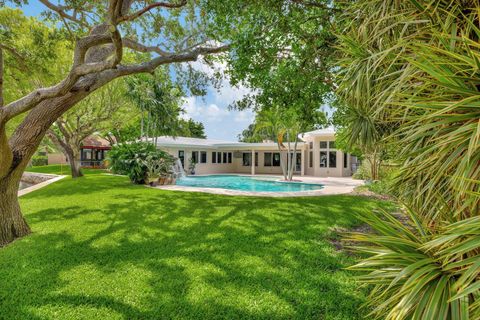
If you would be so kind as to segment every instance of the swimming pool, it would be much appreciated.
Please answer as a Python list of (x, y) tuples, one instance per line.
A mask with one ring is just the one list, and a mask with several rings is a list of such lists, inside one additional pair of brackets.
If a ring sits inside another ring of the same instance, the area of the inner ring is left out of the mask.
[(311, 184), (292, 182), (279, 182), (275, 180), (279, 178), (241, 176), (235, 175), (210, 175), (206, 176), (184, 177), (177, 180), (175, 185), (205, 188), (217, 188), (256, 192), (285, 192), (308, 191), (323, 189), (323, 185), (317, 184)]

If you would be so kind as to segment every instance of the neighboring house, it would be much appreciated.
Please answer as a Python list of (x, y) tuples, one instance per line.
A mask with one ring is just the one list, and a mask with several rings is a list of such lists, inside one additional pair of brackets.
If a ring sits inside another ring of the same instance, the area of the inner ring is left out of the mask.
[[(99, 168), (103, 167), (103, 163), (106, 157), (107, 153), (111, 148), (109, 141), (105, 139), (98, 136), (89, 136), (83, 140), (80, 152), (80, 159), (76, 159), (80, 161), (82, 167), (90, 167)], [(49, 153), (48, 156), (48, 164), (68, 164), (66, 157), (61, 153)]]
[[(189, 168), (190, 158), (197, 163), (195, 170), (196, 174), (236, 173), (251, 174), (283, 174), (280, 165), (280, 156), (286, 163), (287, 151), (278, 152), (277, 144), (272, 142), (254, 143), (233, 142), (220, 140), (162, 136), (157, 138), (157, 148), (166, 151), (181, 161), (185, 169)], [(298, 144), (295, 162), (295, 174), (325, 177), (334, 177), (351, 176), (356, 166), (357, 158), (336, 149), (335, 142), (335, 133), (333, 129), (322, 129), (301, 134), (301, 140)]]

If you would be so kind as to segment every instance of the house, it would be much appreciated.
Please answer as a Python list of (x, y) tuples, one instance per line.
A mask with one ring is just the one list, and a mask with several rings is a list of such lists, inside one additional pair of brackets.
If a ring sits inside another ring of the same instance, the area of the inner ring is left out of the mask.
[[(219, 174), (226, 173), (249, 174), (283, 174), (280, 164), (281, 156), (286, 163), (288, 150), (284, 149), (280, 152), (276, 143), (272, 142), (254, 143), (237, 142), (209, 139), (161, 136), (157, 138), (157, 148), (164, 150), (180, 160), (187, 173), (191, 160), (196, 163), (195, 174)], [(302, 134), (298, 143), (295, 164), (295, 174), (324, 177), (338, 177), (351, 176), (356, 166), (357, 158), (336, 148), (335, 141), (335, 133), (333, 129), (321, 129)]]
[[(105, 159), (108, 152), (111, 148), (110, 142), (104, 138), (97, 136), (93, 135), (84, 139), (80, 148), (80, 153), (78, 161), (80, 161), (82, 167), (102, 168)], [(48, 164), (68, 164), (68, 161), (63, 153), (48, 153)]]

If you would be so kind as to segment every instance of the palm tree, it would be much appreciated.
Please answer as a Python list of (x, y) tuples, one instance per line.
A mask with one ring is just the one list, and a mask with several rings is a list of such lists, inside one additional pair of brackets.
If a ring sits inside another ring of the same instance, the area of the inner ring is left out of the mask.
[(352, 268), (368, 274), (359, 279), (374, 286), (370, 302), (373, 307), (372, 315), (389, 319), (480, 319), (480, 126), (480, 45), (480, 5), (478, 1), (422, 0), (397, 1), (393, 0), (358, 0), (346, 16), (347, 27), (339, 37), (341, 54), (338, 92), (353, 116), (349, 131), (358, 133), (363, 144), (372, 145), (376, 140), (395, 149), (397, 160), (402, 163), (401, 171), (395, 183), (395, 193), (406, 209), (410, 221), (408, 226), (404, 226), (388, 213), (370, 213), (362, 218), (376, 229), (376, 235), (353, 234), (352, 238), (363, 243), (357, 248), (372, 255)]

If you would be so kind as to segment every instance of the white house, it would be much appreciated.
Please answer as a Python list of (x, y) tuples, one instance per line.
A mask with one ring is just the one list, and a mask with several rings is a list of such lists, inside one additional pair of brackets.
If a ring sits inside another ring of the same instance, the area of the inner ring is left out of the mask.
[[(277, 144), (272, 142), (254, 143), (237, 142), (209, 139), (161, 136), (157, 138), (157, 147), (169, 153), (180, 160), (185, 168), (189, 167), (191, 159), (196, 162), (195, 170), (196, 174), (216, 174), (227, 173), (250, 174), (281, 174), (280, 157), (287, 161), (287, 149), (279, 151)], [(295, 165), (295, 174), (323, 177), (334, 177), (351, 176), (356, 166), (356, 157), (337, 149), (335, 145), (335, 133), (333, 129), (321, 129), (305, 133), (300, 136), (301, 140), (298, 144)]]

